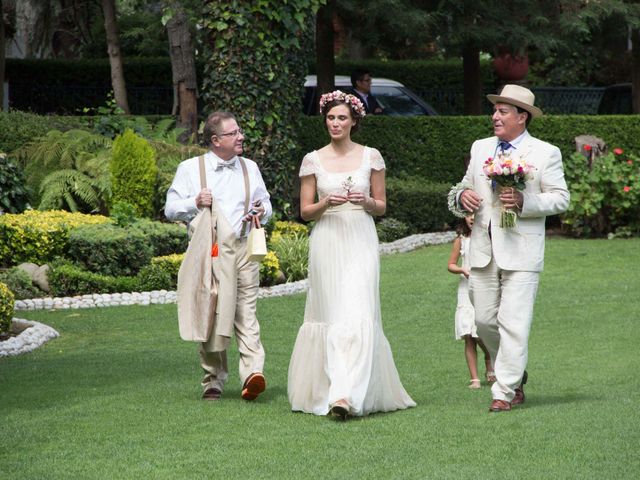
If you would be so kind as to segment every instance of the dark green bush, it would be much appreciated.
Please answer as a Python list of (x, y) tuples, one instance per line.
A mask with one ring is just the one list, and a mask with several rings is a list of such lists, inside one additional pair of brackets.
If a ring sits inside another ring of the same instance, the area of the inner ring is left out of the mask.
[(91, 272), (113, 276), (133, 276), (144, 266), (150, 263), (153, 253), (153, 248), (148, 239), (140, 229), (134, 228), (122, 228), (109, 224), (78, 227), (70, 233), (67, 257)]
[(447, 194), (451, 187), (449, 183), (433, 183), (428, 180), (417, 178), (409, 179), (388, 179), (387, 186), (387, 215), (411, 226), (411, 233), (422, 233), (448, 230), (454, 218), (447, 208)]
[(140, 219), (131, 225), (131, 228), (141, 231), (145, 236), (152, 249), (152, 254), (154, 257), (170, 255), (176, 253), (183, 253), (186, 251), (188, 244), (187, 232), (185, 226), (177, 223), (165, 223), (144, 219)]
[(0, 282), (5, 283), (12, 292), (13, 292), (16, 299), (30, 299), (42, 296), (43, 292), (38, 288), (34, 286), (29, 275), (23, 270), (17, 267), (14, 267), (0, 272)]
[(25, 185), (25, 181), (23, 172), (12, 159), (8, 158), (5, 153), (0, 153), (0, 211), (7, 213), (20, 213), (28, 207), (28, 191)]
[(136, 290), (140, 291), (167, 290), (175, 290), (177, 285), (172, 280), (171, 274), (164, 269), (162, 265), (156, 264), (151, 264), (142, 268), (138, 273), (136, 277), (137, 286)]
[(69, 263), (56, 262), (52, 264), (48, 276), (49, 283), (52, 295), (59, 297), (98, 293), (118, 293), (135, 291), (137, 287), (137, 281), (135, 277), (131, 277), (119, 276), (120, 277), (102, 275), (87, 271), (80, 267)]
[(407, 236), (411, 230), (408, 224), (391, 217), (385, 217), (376, 223), (376, 228), (380, 242), (390, 242)]

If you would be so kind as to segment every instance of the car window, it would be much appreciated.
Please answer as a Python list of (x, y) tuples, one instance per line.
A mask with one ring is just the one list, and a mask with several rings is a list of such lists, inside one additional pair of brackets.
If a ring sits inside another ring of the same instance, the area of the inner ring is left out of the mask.
[(386, 87), (374, 86), (371, 91), (376, 97), (380, 105), (384, 110), (384, 114), (389, 115), (424, 115), (428, 114), (427, 110), (419, 104), (411, 97), (397, 87)]

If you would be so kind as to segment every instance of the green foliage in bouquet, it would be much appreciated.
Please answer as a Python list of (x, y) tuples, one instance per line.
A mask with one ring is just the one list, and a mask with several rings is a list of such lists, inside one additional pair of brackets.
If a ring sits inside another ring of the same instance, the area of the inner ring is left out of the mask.
[(571, 196), (569, 208), (562, 216), (562, 221), (573, 235), (587, 237), (592, 236), (617, 235), (624, 236), (640, 234), (640, 157), (628, 155), (620, 148), (615, 148), (604, 156), (593, 158), (588, 145), (585, 154), (574, 153), (569, 161), (565, 163), (565, 176)]

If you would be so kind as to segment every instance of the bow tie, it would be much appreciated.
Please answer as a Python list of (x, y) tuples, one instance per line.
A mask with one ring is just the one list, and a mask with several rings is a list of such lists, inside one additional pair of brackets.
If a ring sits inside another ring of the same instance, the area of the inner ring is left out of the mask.
[(498, 147), (503, 152), (505, 152), (507, 150), (508, 150), (513, 147), (509, 142), (501, 140), (500, 142), (499, 140)]
[(231, 169), (231, 170), (235, 169), (236, 161), (235, 159), (228, 161), (224, 161), (220, 160), (217, 162), (216, 171), (221, 170), (225, 168)]

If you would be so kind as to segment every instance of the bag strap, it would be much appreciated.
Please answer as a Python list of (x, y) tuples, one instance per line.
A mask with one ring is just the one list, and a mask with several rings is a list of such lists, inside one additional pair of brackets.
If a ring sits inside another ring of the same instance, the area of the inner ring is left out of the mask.
[(199, 156), (199, 169), (200, 179), (201, 189), (207, 188), (206, 187), (206, 177), (205, 170), (204, 155)]
[[(248, 172), (245, 161), (242, 157), (238, 157), (240, 162), (243, 173), (244, 180), (245, 194), (245, 201), (244, 216), (246, 216), (249, 210), (250, 194), (250, 188)], [(245, 222), (242, 229), (241, 236), (243, 237), (246, 235), (247, 225), (250, 222)]]

